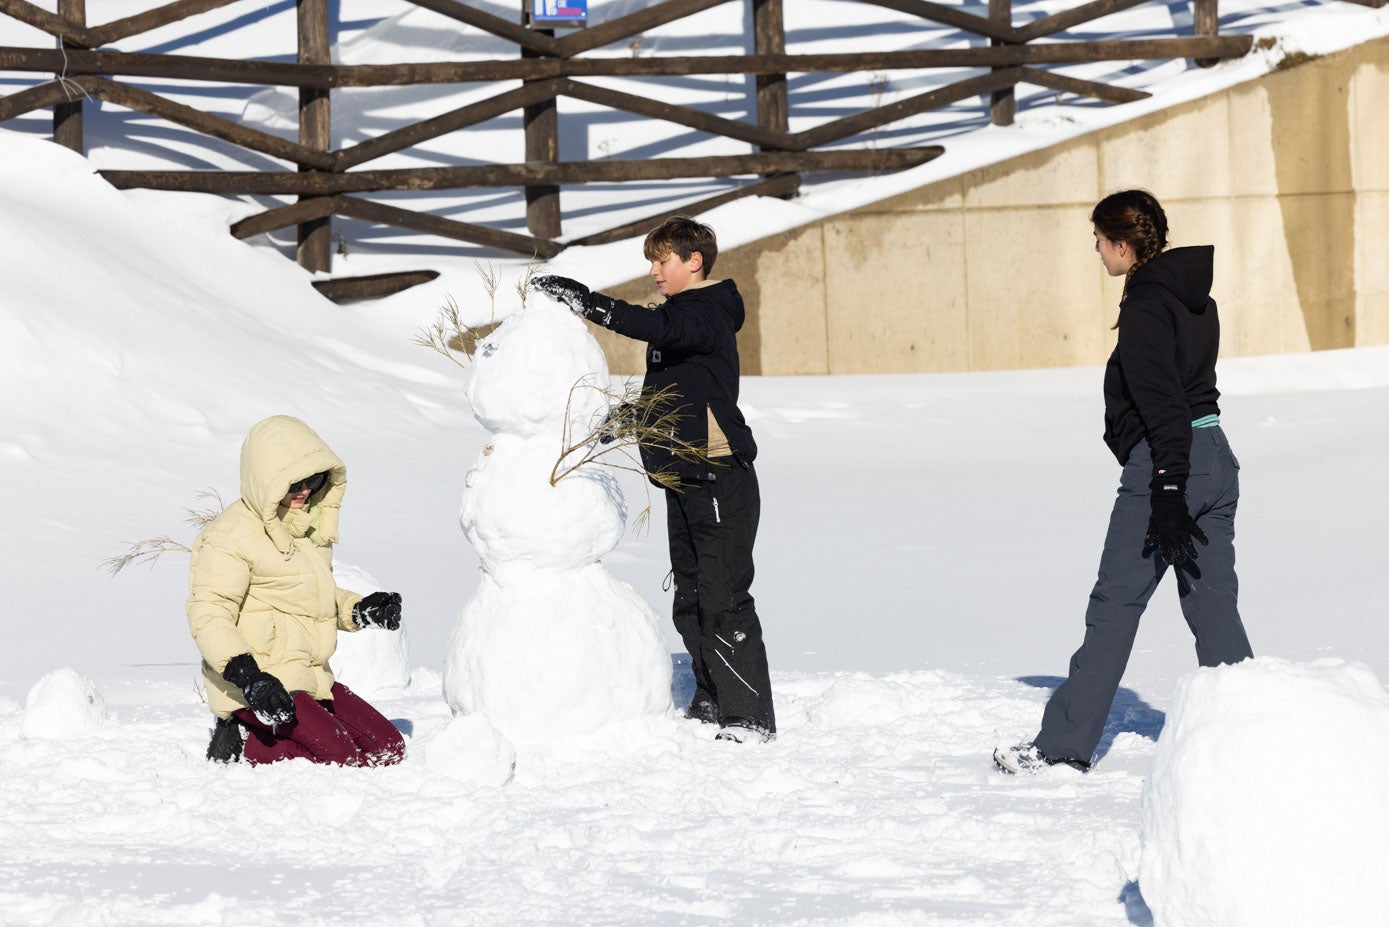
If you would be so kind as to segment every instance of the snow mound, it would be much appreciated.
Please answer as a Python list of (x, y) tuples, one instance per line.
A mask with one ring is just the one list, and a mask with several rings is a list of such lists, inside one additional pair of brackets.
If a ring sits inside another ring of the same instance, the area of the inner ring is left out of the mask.
[(104, 725), (107, 719), (105, 704), (93, 682), (68, 666), (42, 677), (29, 691), (22, 728), (24, 737), (47, 739), (68, 739), (82, 736)]
[(503, 786), (511, 780), (515, 766), (516, 752), (511, 743), (494, 729), (484, 713), (473, 713), (455, 717), (443, 731), (429, 742), (425, 754), (425, 764), (431, 773), (463, 781), (489, 786)]
[(1389, 769), (1389, 696), (1368, 667), (1335, 659), (1300, 665), (1271, 657), (1231, 666), (1198, 670), (1180, 680), (1156, 753), (1143, 799), (1141, 885), (1144, 898), (1162, 927), (1269, 927), (1382, 922), (1384, 877), (1389, 871), (1389, 847), (1382, 838), (1389, 825), (1389, 791), (1384, 788), (1385, 769)]

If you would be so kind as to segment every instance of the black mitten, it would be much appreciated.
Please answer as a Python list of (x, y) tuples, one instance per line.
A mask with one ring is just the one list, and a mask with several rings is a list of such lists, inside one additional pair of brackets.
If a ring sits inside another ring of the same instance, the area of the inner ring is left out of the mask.
[(241, 689), (248, 706), (261, 722), (273, 727), (293, 722), (296, 714), (293, 698), (275, 676), (261, 671), (252, 654), (246, 653), (233, 658), (227, 664), (223, 672), (223, 678), (233, 685)]
[(360, 629), (374, 626), (390, 630), (397, 630), (401, 624), (402, 600), (399, 593), (375, 592), (364, 597), (353, 606), (352, 617), (354, 624)]
[(531, 285), (565, 305), (572, 311), (599, 325), (607, 327), (616, 301), (602, 294), (595, 294), (585, 285), (570, 278), (552, 275), (544, 275), (532, 279)]
[(206, 755), (208, 760), (223, 763), (237, 762), (242, 755), (244, 743), (240, 725), (235, 718), (217, 718)]
[(636, 423), (638, 409), (633, 403), (624, 401), (611, 408), (597, 431), (600, 443), (606, 445), (618, 440), (624, 430)]
[(1160, 475), (1152, 480), (1151, 513), (1145, 544), (1151, 550), (1157, 550), (1167, 564), (1180, 564), (1188, 559), (1197, 560), (1197, 551), (1193, 540), (1199, 540), (1203, 546), (1209, 544), (1208, 538), (1190, 515), (1187, 504), (1185, 477), (1171, 477)]

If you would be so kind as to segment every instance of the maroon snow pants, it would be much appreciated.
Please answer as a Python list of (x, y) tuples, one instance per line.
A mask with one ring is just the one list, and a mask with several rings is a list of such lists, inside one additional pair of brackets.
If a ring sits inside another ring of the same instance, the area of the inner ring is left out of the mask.
[(334, 683), (331, 700), (317, 701), (304, 691), (297, 691), (292, 694), (296, 710), (296, 721), (273, 729), (259, 720), (249, 709), (240, 709), (234, 714), (249, 729), (243, 752), (246, 763), (255, 765), (302, 757), (316, 763), (352, 766), (374, 766), (395, 764), (403, 760), (405, 749), (404, 738), (389, 721), (364, 700), (339, 683)]

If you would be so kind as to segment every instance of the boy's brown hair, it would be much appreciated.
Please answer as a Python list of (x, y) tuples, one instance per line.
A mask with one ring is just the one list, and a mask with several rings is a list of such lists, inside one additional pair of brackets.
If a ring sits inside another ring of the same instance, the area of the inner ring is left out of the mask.
[(706, 276), (712, 271), (717, 256), (718, 248), (715, 232), (710, 226), (698, 222), (691, 217), (678, 215), (668, 218), (646, 236), (644, 243), (644, 256), (650, 261), (660, 261), (670, 254), (675, 254), (683, 261), (688, 261), (695, 252), (701, 253), (703, 260), (703, 271)]

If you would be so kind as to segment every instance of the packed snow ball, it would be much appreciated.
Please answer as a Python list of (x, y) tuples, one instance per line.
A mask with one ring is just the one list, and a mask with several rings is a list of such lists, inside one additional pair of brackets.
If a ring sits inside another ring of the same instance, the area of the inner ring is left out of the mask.
[(1301, 664), (1265, 657), (1230, 666), (1197, 670), (1180, 680), (1144, 792), (1140, 886), (1144, 898), (1161, 927), (1270, 927), (1384, 923), (1383, 888), (1389, 869), (1389, 792), (1383, 781), (1389, 765), (1389, 695), (1367, 666), (1334, 659)]
[(105, 703), (92, 681), (70, 667), (65, 667), (43, 676), (30, 690), (27, 697), (22, 732), (25, 737), (41, 739), (68, 739), (84, 735), (104, 725), (106, 721)]

